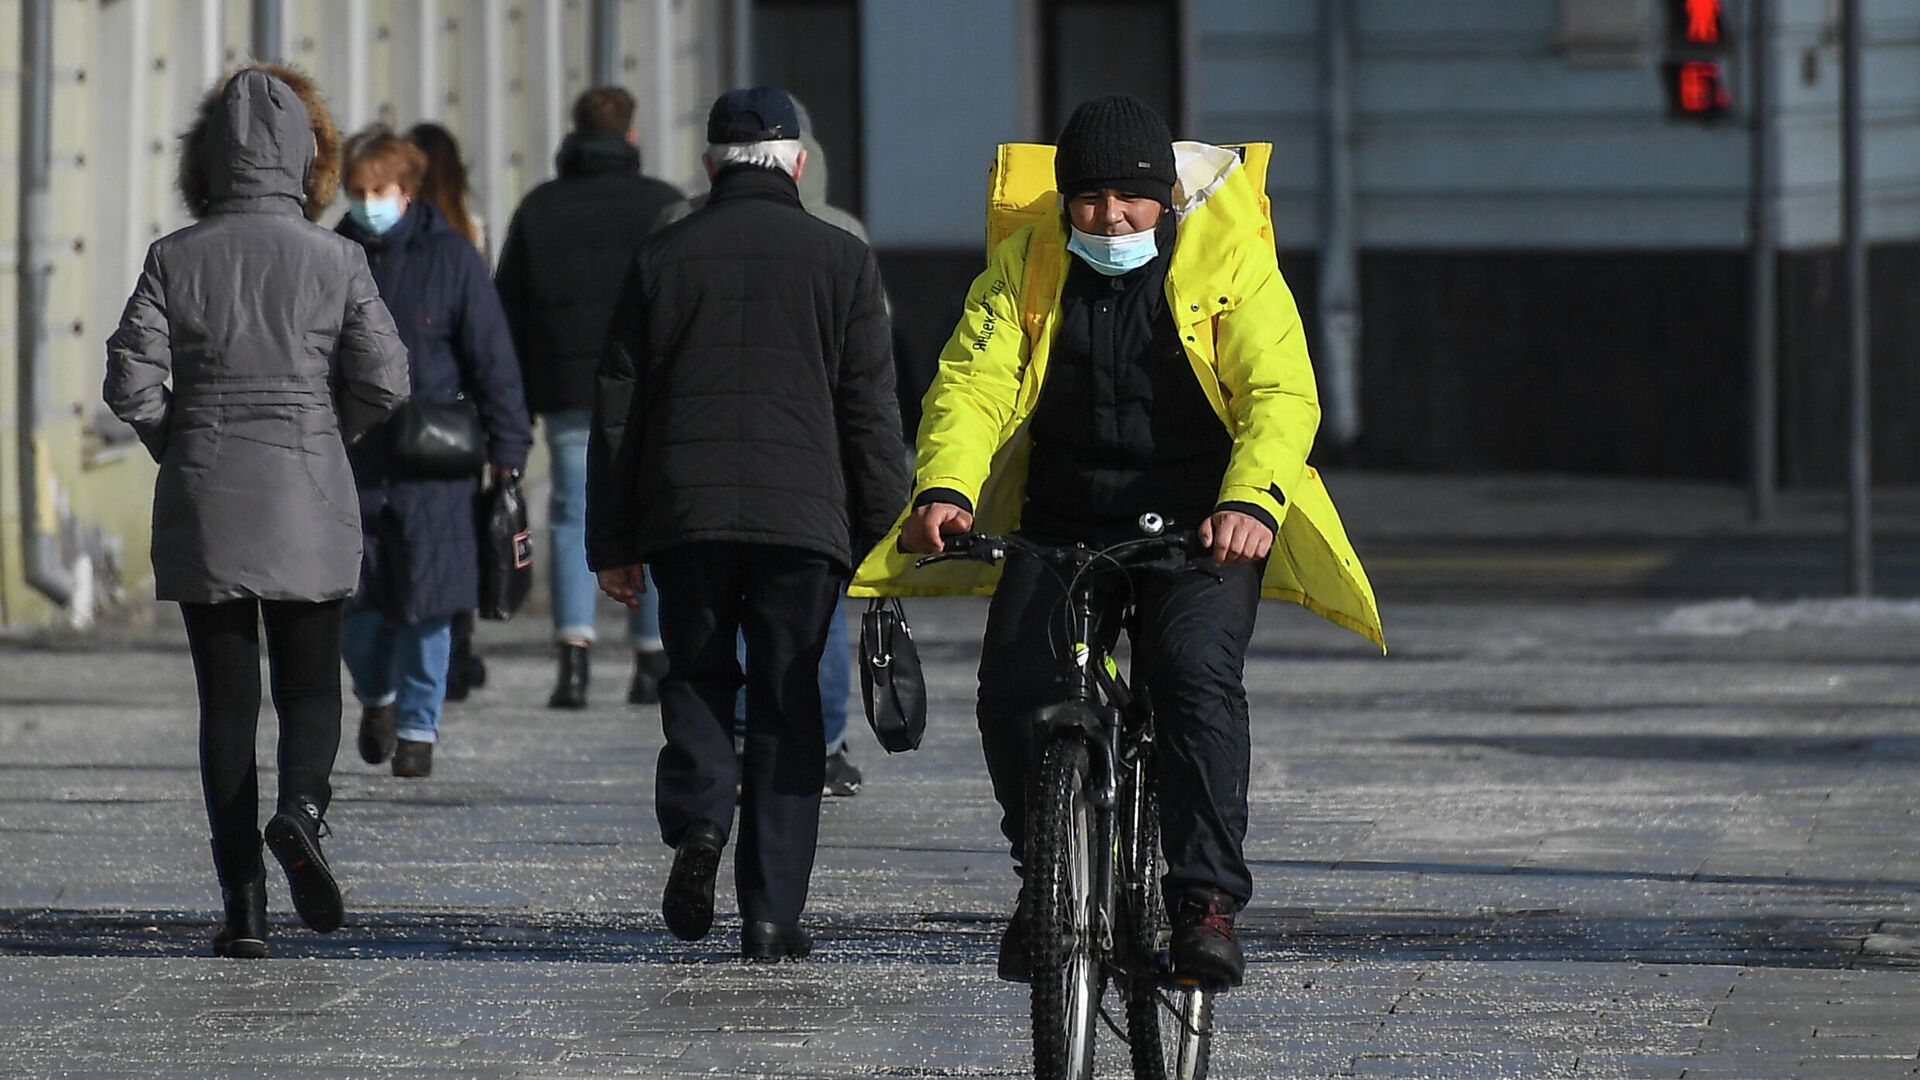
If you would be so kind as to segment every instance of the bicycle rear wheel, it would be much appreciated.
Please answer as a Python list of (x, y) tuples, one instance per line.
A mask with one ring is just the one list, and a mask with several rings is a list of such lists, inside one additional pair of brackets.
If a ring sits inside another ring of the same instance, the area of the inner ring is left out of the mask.
[(1136, 1080), (1205, 1080), (1210, 1060), (1214, 990), (1198, 986), (1160, 986), (1150, 979), (1134, 979), (1128, 986), (1127, 1017)]
[(1026, 881), (1030, 902), (1029, 945), (1032, 968), (1032, 1017), (1035, 1076), (1044, 1080), (1087, 1080), (1092, 1076), (1097, 1017), (1102, 987), (1102, 969), (1095, 952), (1095, 921), (1093, 824), (1084, 781), (1088, 765), (1088, 749), (1075, 739), (1058, 739), (1046, 748), (1040, 764), (1029, 815), (1026, 845)]

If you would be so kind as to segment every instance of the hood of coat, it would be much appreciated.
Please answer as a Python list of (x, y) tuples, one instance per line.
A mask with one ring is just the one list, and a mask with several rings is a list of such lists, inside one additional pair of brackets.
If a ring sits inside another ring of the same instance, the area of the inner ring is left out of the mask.
[(1223, 187), (1231, 176), (1242, 168), (1241, 158), (1231, 149), (1194, 141), (1174, 142), (1177, 181), (1174, 198), (1176, 214), (1183, 216), (1198, 209)]
[(583, 176), (619, 172), (638, 174), (642, 166), (640, 150), (620, 136), (598, 133), (573, 132), (564, 138), (555, 156), (556, 173), (561, 176)]
[(328, 109), (310, 80), (291, 68), (277, 65), (241, 69), (204, 98), (188, 131), (182, 137), (178, 186), (191, 214), (199, 218), (217, 210), (217, 204), (243, 200), (289, 198), (302, 207), (307, 219), (316, 221), (336, 194), (339, 175), (339, 137)]

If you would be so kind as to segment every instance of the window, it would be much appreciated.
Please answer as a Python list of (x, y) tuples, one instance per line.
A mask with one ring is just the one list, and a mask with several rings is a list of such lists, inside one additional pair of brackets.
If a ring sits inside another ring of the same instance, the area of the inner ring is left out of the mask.
[(860, 30), (857, 3), (852, 0), (752, 0), (752, 83), (785, 87), (806, 109), (813, 134), (828, 158), (828, 202), (859, 215), (862, 211), (862, 154), (860, 96)]
[(1154, 108), (1180, 138), (1180, 16), (1178, 0), (1042, 0), (1042, 95), (1046, 139), (1054, 138), (1077, 104), (1089, 98), (1112, 93), (1128, 93)]

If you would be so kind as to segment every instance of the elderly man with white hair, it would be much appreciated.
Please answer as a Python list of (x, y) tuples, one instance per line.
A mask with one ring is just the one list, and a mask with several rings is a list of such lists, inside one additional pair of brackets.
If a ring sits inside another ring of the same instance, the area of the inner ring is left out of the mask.
[[(800, 924), (815, 854), (826, 754), (816, 672), (833, 612), (854, 566), (892, 525), (908, 496), (888, 322), (877, 265), (865, 242), (807, 213), (795, 183), (808, 164), (793, 99), (782, 89), (764, 87), (722, 94), (709, 116), (706, 164), (714, 185), (706, 206), (643, 243), (627, 270), (598, 375), (588, 466), (588, 559), (606, 593), (631, 606), (646, 586), (642, 565), (651, 566), (668, 666), (660, 691), (665, 743), (658, 760), (656, 806), (663, 839), (677, 851), (661, 905), (669, 929), (685, 941), (703, 938), (712, 926), (716, 875), (740, 790), (740, 826), (735, 864), (744, 957), (769, 960), (804, 957), (811, 943)], [(733, 740), (734, 698), (744, 683), (747, 703), (746, 753), (736, 759)], [(737, 632), (748, 644), (744, 674), (734, 649)]]

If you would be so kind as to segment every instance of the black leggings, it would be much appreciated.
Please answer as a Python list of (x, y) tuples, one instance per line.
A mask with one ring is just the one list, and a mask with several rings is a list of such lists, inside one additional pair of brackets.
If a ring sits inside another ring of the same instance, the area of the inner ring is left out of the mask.
[(201, 709), (199, 749), (203, 789), (217, 865), (223, 883), (250, 878), (260, 866), (260, 835), (258, 829), (258, 779), (255, 755), (257, 722), (261, 704), (259, 630), (264, 619), (274, 704), (279, 718), (279, 803), (308, 799), (324, 811), (331, 797), (329, 778), (340, 740), (342, 602), (244, 601), (180, 604), (197, 676)]

